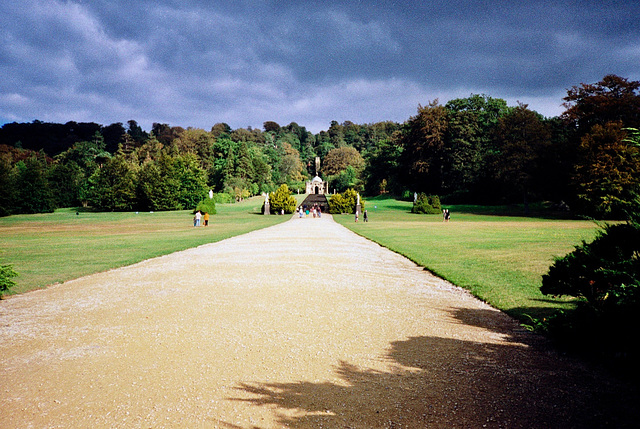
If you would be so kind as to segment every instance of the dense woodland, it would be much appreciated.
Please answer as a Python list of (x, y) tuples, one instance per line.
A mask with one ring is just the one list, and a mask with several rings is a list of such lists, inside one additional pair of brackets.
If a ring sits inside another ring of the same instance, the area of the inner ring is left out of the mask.
[[(607, 226), (592, 243), (583, 243), (564, 258), (558, 259), (543, 278), (541, 290), (546, 295), (578, 297), (576, 309), (535, 323), (537, 330), (547, 333), (565, 346), (600, 356), (640, 379), (637, 364), (638, 353), (630, 339), (637, 330), (640, 301), (640, 192), (640, 83), (610, 74), (597, 83), (576, 85), (567, 91), (564, 114), (548, 119), (522, 104), (510, 106), (503, 100), (480, 94), (452, 100), (443, 105), (436, 100), (417, 108), (417, 113), (402, 123), (386, 122), (363, 124), (332, 122), (328, 130), (314, 134), (294, 122), (285, 126), (267, 120), (261, 129), (232, 129), (225, 123), (215, 124), (209, 131), (154, 123), (150, 132), (144, 131), (134, 120), (105, 126), (93, 123), (9, 123), (0, 128), (0, 214), (50, 212), (59, 207), (84, 207), (107, 211), (192, 209), (212, 202), (206, 197), (210, 189), (216, 193), (215, 201), (230, 202), (270, 191), (274, 201), (291, 199), (288, 190), (303, 192), (305, 181), (315, 174), (315, 157), (321, 157), (321, 174), (334, 191), (355, 197), (355, 190), (366, 195), (388, 194), (410, 199), (416, 191), (424, 201), (441, 201), (446, 204), (523, 204), (525, 211), (530, 202), (545, 202), (549, 208), (567, 211), (573, 215), (627, 220)], [(10, 287), (16, 274), (8, 264), (0, 266), (0, 293)]]
[(294, 122), (284, 126), (268, 120), (261, 129), (233, 129), (221, 122), (206, 130), (155, 123), (148, 133), (134, 120), (105, 126), (94, 123), (7, 123), (0, 130), (0, 214), (49, 212), (59, 207), (87, 206), (100, 210), (159, 210), (192, 209), (213, 189), (219, 201), (232, 201), (274, 190), (284, 183), (294, 192), (304, 192), (304, 182), (315, 175), (315, 157), (321, 157), (321, 175), (337, 193), (353, 188), (366, 195), (389, 194), (406, 197), (416, 192), (440, 196), (443, 203), (506, 204), (543, 201), (576, 214), (598, 217), (619, 217), (636, 198), (640, 183), (640, 149), (635, 143), (640, 122), (640, 83), (610, 74), (597, 83), (577, 85), (569, 89), (564, 99), (566, 110), (560, 117), (546, 118), (524, 105), (508, 106), (504, 100), (484, 95), (473, 95), (441, 104), (436, 100), (417, 108), (417, 113), (403, 123), (387, 122), (363, 124), (331, 122), (329, 130), (314, 134)]

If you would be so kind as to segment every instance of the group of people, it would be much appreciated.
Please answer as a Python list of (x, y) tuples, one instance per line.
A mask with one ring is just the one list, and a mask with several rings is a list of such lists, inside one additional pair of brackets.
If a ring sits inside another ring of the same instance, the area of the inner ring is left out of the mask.
[(306, 217), (307, 217), (312, 214), (313, 218), (317, 218), (316, 217), (320, 218), (322, 212), (321, 207), (317, 204), (312, 205), (314, 206), (308, 207), (306, 205), (298, 207), (299, 218)]
[(201, 226), (201, 221), (203, 221), (205, 227), (208, 226), (209, 220), (209, 213), (205, 212), (204, 214), (199, 210), (195, 212), (194, 221), (194, 227), (198, 227)]
[[(364, 210), (363, 215), (363, 220), (364, 222), (368, 222), (368, 215), (367, 210)], [(359, 213), (356, 209), (355, 216), (355, 222), (358, 222), (359, 218)]]
[(450, 218), (450, 214), (449, 209), (443, 209), (443, 222), (449, 222)]

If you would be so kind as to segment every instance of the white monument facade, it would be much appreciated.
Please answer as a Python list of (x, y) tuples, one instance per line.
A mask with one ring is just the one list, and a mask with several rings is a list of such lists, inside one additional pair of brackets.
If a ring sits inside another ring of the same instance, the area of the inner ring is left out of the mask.
[(323, 181), (319, 176), (320, 158), (316, 156), (315, 162), (316, 172), (316, 176), (310, 181), (306, 181), (306, 194), (313, 194), (326, 195), (330, 194), (329, 189), (328, 183)]
[(324, 182), (319, 176), (315, 176), (311, 181), (306, 181), (306, 194), (318, 194), (322, 195), (329, 194), (328, 183)]

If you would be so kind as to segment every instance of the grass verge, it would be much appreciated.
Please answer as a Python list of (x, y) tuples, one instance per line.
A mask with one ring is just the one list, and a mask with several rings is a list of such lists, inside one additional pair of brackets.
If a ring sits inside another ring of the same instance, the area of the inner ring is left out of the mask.
[(103, 213), (81, 212), (77, 215), (75, 209), (60, 209), (51, 214), (17, 215), (0, 218), (0, 263), (11, 264), (20, 277), (15, 278), (17, 286), (11, 289), (10, 294), (22, 293), (79, 277), (139, 262), (143, 260), (217, 241), (273, 225), (289, 219), (289, 216), (260, 216), (263, 197), (255, 197), (236, 204), (217, 204), (217, 214), (212, 216), (208, 227), (193, 228), (192, 211)]
[(441, 215), (420, 215), (410, 213), (412, 203), (382, 197), (367, 200), (369, 223), (355, 222), (353, 216), (337, 215), (333, 219), (355, 232), (407, 257), (437, 275), (467, 289), (477, 297), (526, 323), (532, 318), (541, 319), (561, 308), (573, 308), (573, 299), (556, 299), (542, 295), (539, 290), (542, 276), (553, 262), (554, 257), (565, 255), (583, 240), (591, 241), (599, 227), (592, 221), (503, 216), (470, 213), (472, 208), (464, 207), (464, 213), (457, 212), (456, 206), (447, 206), (452, 214), (451, 222), (443, 223)]

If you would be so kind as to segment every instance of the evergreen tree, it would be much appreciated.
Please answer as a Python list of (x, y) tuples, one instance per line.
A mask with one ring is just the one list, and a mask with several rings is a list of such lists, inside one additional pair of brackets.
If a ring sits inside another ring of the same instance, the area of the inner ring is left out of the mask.
[(83, 170), (73, 161), (62, 163), (58, 161), (50, 168), (48, 175), (48, 180), (55, 203), (56, 207), (70, 207), (77, 206), (81, 203), (80, 196), (80, 190), (85, 178)]
[(236, 161), (234, 152), (232, 144), (228, 148), (226, 160), (223, 169), (223, 173), (225, 188), (229, 182), (230, 183), (235, 175), (236, 169)]
[(91, 205), (98, 209), (108, 211), (126, 211), (134, 208), (136, 197), (136, 177), (133, 165), (127, 162), (124, 155), (121, 154), (108, 160), (104, 165), (93, 174), (89, 180), (89, 194), (88, 198)]
[(0, 216), (6, 216), (11, 214), (15, 211), (16, 185), (16, 179), (15, 172), (8, 157), (0, 157), (0, 189), (2, 190), (0, 193)]
[(164, 154), (156, 161), (147, 161), (142, 165), (138, 174), (138, 204), (142, 209), (149, 210), (178, 210), (186, 208), (180, 202), (180, 189), (181, 185), (175, 173), (174, 160), (171, 156)]
[(17, 213), (36, 213), (53, 212), (55, 208), (54, 200), (48, 182), (45, 162), (34, 156), (24, 161), (17, 164), (18, 173), (16, 181), (16, 196), (15, 205)]
[(250, 155), (247, 142), (242, 141), (240, 145), (237, 159), (236, 168), (236, 175), (242, 179), (246, 181), (252, 179), (254, 175), (253, 166), (252, 160)]
[(186, 208), (191, 208), (196, 206), (198, 202), (205, 198), (208, 192), (207, 179), (206, 172), (199, 166), (198, 158), (192, 154), (183, 155), (175, 157), (175, 178), (180, 184), (180, 188), (178, 200), (181, 205)]

